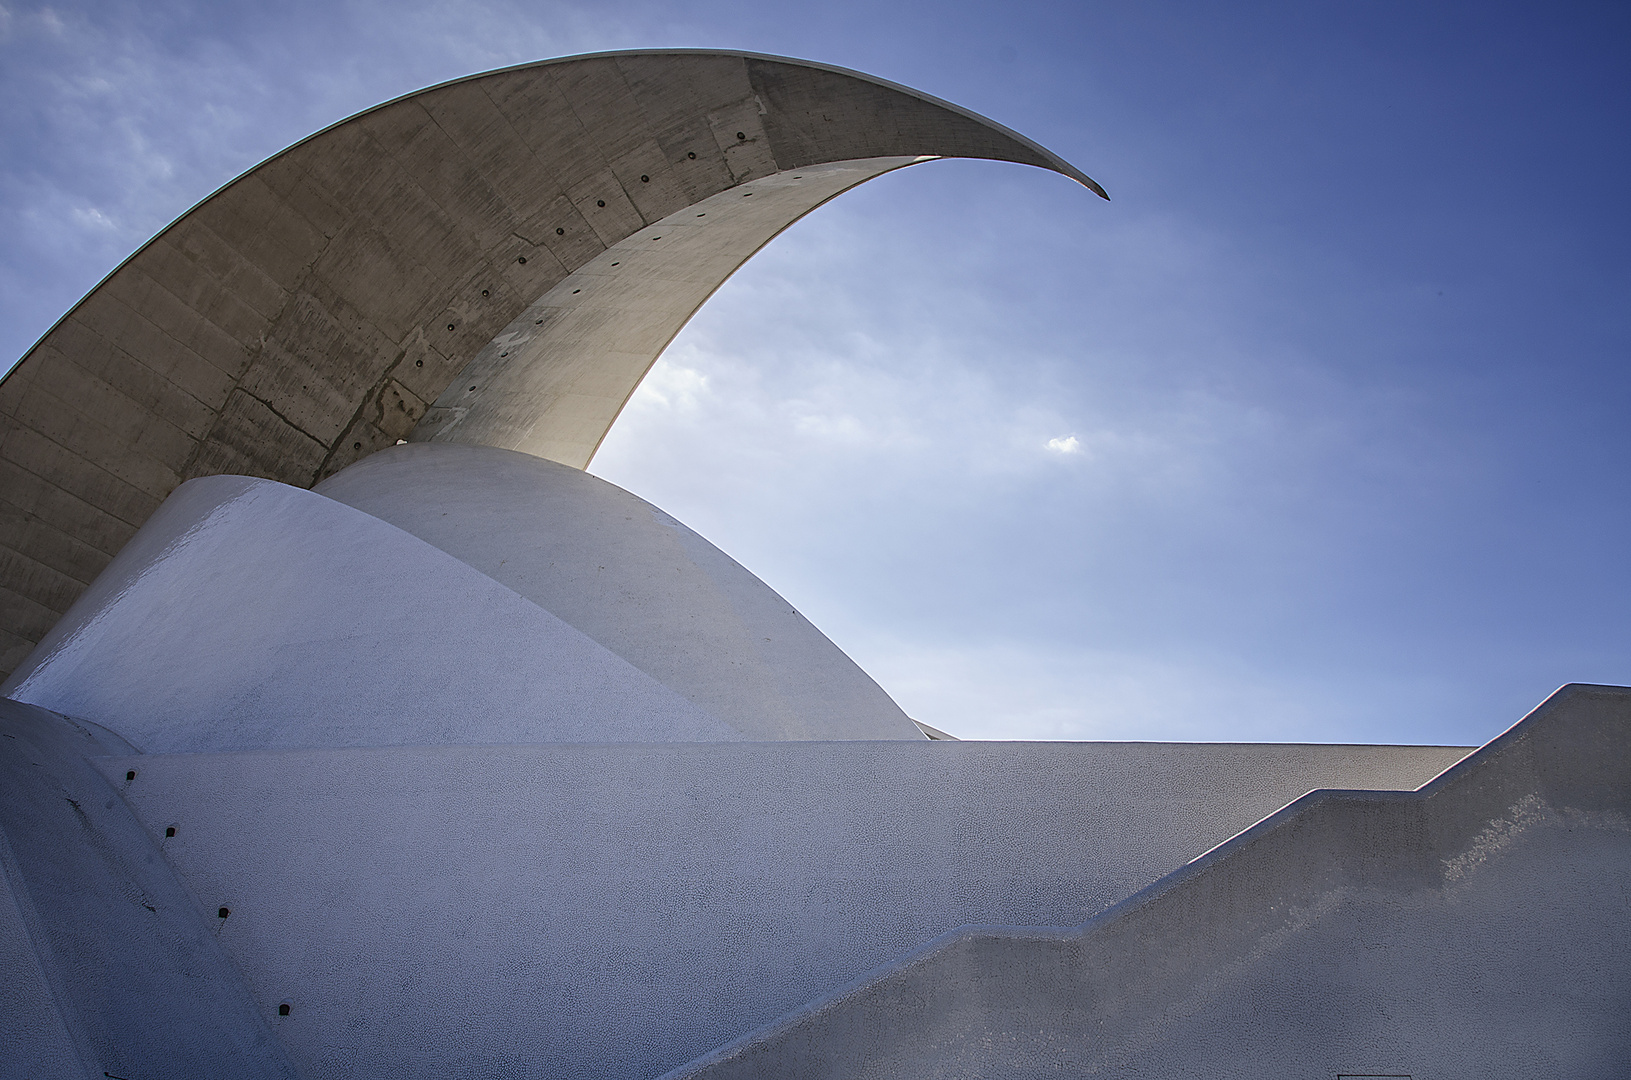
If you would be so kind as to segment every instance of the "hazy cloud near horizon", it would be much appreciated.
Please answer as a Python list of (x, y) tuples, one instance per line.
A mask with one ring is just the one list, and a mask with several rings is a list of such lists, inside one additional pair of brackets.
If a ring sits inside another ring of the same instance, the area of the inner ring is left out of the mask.
[(729, 5), (439, 3), (244, 6), (179, 3), (4, 4), (0, 12), (0, 332), (15, 359), (106, 272), (191, 204), (268, 154), (352, 112), (442, 79), (545, 56), (610, 48), (707, 45), (801, 56), (869, 71), (969, 106), (1038, 139), (1107, 185), (1110, 204), (1052, 173), (989, 162), (929, 162), (867, 184), (794, 226), (729, 282), (670, 347), (613, 430), (591, 469), (685, 520), (787, 596), (923, 721), (967, 737), (1484, 742), (1564, 680), (1631, 683), (1631, 470), (1627, 235), (1629, 17), (1616, 5), (1199, 5), (845, 5), (745, 9)]

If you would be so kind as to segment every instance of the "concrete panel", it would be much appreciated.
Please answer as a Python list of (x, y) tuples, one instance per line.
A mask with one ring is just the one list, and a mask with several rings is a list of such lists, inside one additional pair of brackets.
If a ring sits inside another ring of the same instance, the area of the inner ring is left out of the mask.
[(0, 691), (25, 702), (109, 725), (144, 750), (166, 752), (275, 747), (741, 738), (735, 729), (691, 704), (538, 606), (430, 545), (378, 519), (311, 492), (241, 477), (213, 477), (179, 488)]
[(406, 530), (535, 602), (750, 739), (921, 739), (922, 734), (878, 685), (773, 590), (679, 522), (622, 489), (585, 473), (530, 455), (486, 447), (430, 443), (390, 448), (321, 483), (317, 491)]
[(59, 538), (38, 540), (18, 537), (16, 543), (29, 545), (15, 550), (33, 550), (37, 543), (42, 555), (58, 559), (59, 569), (79, 563), (78, 545), (84, 545), (106, 561), (108, 549), (117, 550), (136, 532), (135, 525), (71, 494), (49, 480), (0, 457), (0, 489), (6, 502), (16, 507), (28, 522), (51, 528), (61, 534)]
[(1417, 792), (1315, 791), (1075, 930), (989, 927), (965, 929), (670, 1075), (674, 1078), (1112, 1075), (1125, 1077), (1516, 1076), (1621, 1077), (1631, 1056), (1631, 895), (1631, 688), (1566, 686), (1517, 726)]
[[(685, 207), (790, 169), (863, 158), (903, 159), (963, 153), (1053, 168), (1098, 190), (1083, 174), (1028, 140), (964, 110), (854, 72), (747, 54), (681, 50), (572, 58), (508, 69), (426, 90), (369, 111), (305, 140), (223, 188), (171, 226), (69, 312), (0, 384), (0, 452), (74, 496), (119, 515), (96, 471), (118, 475), (151, 497), (148, 508), (125, 518), (138, 525), (180, 479), (243, 472), (306, 487), (390, 441), (388, 427), (362, 419), (388, 409), (388, 379), (408, 351), (427, 345), (443, 362), (423, 365), (416, 396), (433, 402), (478, 352), (570, 272)], [(656, 267), (645, 287), (661, 320), (632, 329), (603, 319), (598, 354), (585, 321), (562, 320), (562, 369), (552, 373), (545, 355), (529, 356), (527, 381), (550, 391), (543, 412), (521, 410), (524, 432), (490, 424), (499, 445), (537, 445), (564, 462), (584, 463), (656, 354), (710, 290), (777, 229), (763, 222), (736, 231), (737, 248), (679, 283)], [(41, 393), (26, 410), (19, 390), (42, 369), (74, 364), (112, 389), (83, 398)], [(18, 444), (44, 435), (71, 461), (45, 470)], [(782, 227), (816, 203), (787, 199)], [(16, 553), (49, 566), (54, 559), (28, 546)], [(33, 638), (39, 628), (7, 623), (0, 629)], [(606, 372), (585, 369), (596, 354), (610, 360)], [(160, 382), (196, 399), (202, 415)], [(17, 542), (50, 544), (42, 533)], [(501, 394), (498, 412), (517, 407)]]
[[(63, 335), (61, 344), (72, 344), (71, 351), (63, 352), (61, 362), (72, 363), (147, 407), (155, 414), (196, 438), (203, 435), (213, 414), (211, 405), (166, 375), (133, 361), (130, 357), (87, 329), (76, 326), (72, 332)], [(214, 385), (220, 390), (212, 402), (217, 408), (231, 387), (231, 379), (221, 378)], [(213, 391), (206, 388), (205, 395)]]
[(131, 525), (138, 525), (148, 517), (161, 501), (32, 429), (10, 421), (9, 417), (0, 416), (0, 458), (44, 481), (71, 498), (77, 499)]
[(0, 586), (0, 613), (6, 625), (18, 627), (18, 636), (43, 636), (58, 619), (62, 613), (6, 586)]
[(295, 424), (291, 423), (267, 402), (238, 387), (233, 391), (216, 419), (208, 440), (201, 443), (185, 470), (187, 479), (230, 473), (273, 478), (297, 465), (301, 471), (315, 475), (328, 453), (327, 447)]
[(85, 585), (73, 577), (9, 551), (0, 551), (0, 570), (18, 593), (51, 610), (66, 610)]
[(103, 416), (116, 421), (132, 420), (162, 423), (148, 414), (129, 412), (112, 414), (81, 412), (74, 397), (60, 397), (50, 391), (61, 388), (36, 384), (30, 386), (7, 419), (42, 437), (77, 461), (96, 467), (158, 501), (174, 487), (184, 454), (169, 461), (154, 456), (142, 429), (115, 431), (98, 422)]
[(950, 928), (974, 921), (1078, 923), (1316, 786), (1416, 787), (1465, 754), (1465, 748), (926, 742), (408, 748), (106, 758), (100, 768), (116, 782), (135, 769), (125, 797), (158, 842), (205, 910), (231, 908), (219, 939), (244, 974), (263, 1014), (289, 1001), (277, 1033), (309, 1077), (652, 1077)]
[(5, 665), (13, 668), (23, 660), (34, 647), (34, 643), (17, 635), (0, 630), (0, 660), (3, 660)]
[[(55, 526), (0, 497), (0, 536), (15, 539), (52, 558), (51, 568), (88, 585), (110, 560), (102, 551), (72, 534), (61, 534)], [(30, 537), (26, 534), (37, 530), (57, 530), (59, 534), (48, 538)]]
[[(32, 973), (50, 992), (0, 1019), (3, 1042), (38, 1061), (59, 1065), (34, 1076), (153, 1077), (201, 1080), (223, 1076), (291, 1079), (296, 1075), (202, 912), (115, 791), (130, 767), (105, 780), (86, 757), (131, 751), (117, 736), (13, 701), (0, 700), (0, 822), (6, 882), (33, 961), (6, 973), (15, 988)], [(14, 953), (23, 946), (14, 923), (0, 935)], [(21, 1062), (10, 1057), (0, 1068), (11, 1075)]]

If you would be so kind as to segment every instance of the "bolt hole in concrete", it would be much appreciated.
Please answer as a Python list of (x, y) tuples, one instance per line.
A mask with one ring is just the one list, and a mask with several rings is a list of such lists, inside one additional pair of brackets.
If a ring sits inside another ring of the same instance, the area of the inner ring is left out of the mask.
[(597, 207), (603, 208), (607, 205), (604, 200), (597, 200)]
[(421, 359), (415, 361), (415, 367), (423, 367), (423, 360)]
[(559, 236), (564, 234), (565, 229), (559, 226), (556, 230), (556, 234)]
[(517, 262), (523, 265), (527, 263), (527, 258), (524, 256), (519, 256)]
[(483, 289), (481, 292), (481, 296), (486, 299), (490, 294), (488, 289)]
[(688, 152), (687, 157), (692, 160), (695, 160), (697, 156), (695, 152)]
[(746, 136), (744, 132), (740, 131), (736, 133), (736, 137), (740, 140), (745, 140)]
[(165, 834), (166, 838), (173, 838), (176, 834), (176, 827), (166, 827)]
[(580, 293), (582, 289), (574, 289), (573, 292), (574, 295)]
[(542, 325), (543, 320), (541, 319), (535, 321), (535, 325)]
[(469, 387), (469, 392), (473, 392), (478, 388), (474, 385), (473, 385)]
[(447, 327), (448, 331), (452, 331), (455, 330), (455, 324), (448, 324)]
[(503, 357), (507, 357), (508, 353), (506, 350), (505, 352), (501, 352), (501, 358)]
[(135, 780), (136, 772), (132, 770), (127, 772), (126, 777), (127, 782)]
[(649, 183), (650, 179), (648, 175), (643, 174), (639, 177), (642, 183)]
[(354, 442), (354, 450), (360, 450), (362, 445), (360, 442)]
[(230, 914), (230, 908), (223, 906), (218, 909), (217, 915), (219, 919), (224, 919), (228, 918)]
[(610, 265), (616, 267), (617, 266), (621, 264), (618, 262), (614, 262)]
[(285, 1002), (278, 1005), (278, 1016), (286, 1016), (290, 1015), (291, 1009), (290, 1003)]

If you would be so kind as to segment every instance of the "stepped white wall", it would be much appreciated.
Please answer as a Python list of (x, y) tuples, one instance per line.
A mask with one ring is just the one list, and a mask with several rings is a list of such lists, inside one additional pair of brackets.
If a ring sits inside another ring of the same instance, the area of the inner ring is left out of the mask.
[(963, 923), (1077, 924), (1315, 786), (1415, 787), (1467, 752), (1460, 748), (1251, 745), (929, 742), (925, 741), (402, 748), (106, 758), (99, 766), (155, 838), (171, 863), (205, 910), (231, 909), (218, 934), (287, 1051), (307, 1077), (655, 1077)]

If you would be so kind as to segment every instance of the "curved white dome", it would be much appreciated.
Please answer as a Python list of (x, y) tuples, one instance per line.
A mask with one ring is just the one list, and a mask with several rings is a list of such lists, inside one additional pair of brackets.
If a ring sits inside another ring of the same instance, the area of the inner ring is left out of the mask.
[(266, 480), (224, 476), (193, 480), (176, 491), (8, 681), (2, 692), (17, 700), (104, 724), (148, 753), (408, 745), (735, 740), (742, 735), (525, 598), (423, 541), (360, 511), (308, 491)]
[(922, 733), (878, 685), (779, 595), (709, 542), (651, 504), (585, 472), (526, 454), (489, 447), (423, 443), (403, 445), (374, 455), (320, 484), (315, 491), (376, 516), (434, 545), (539, 605), (749, 739), (923, 739)]

